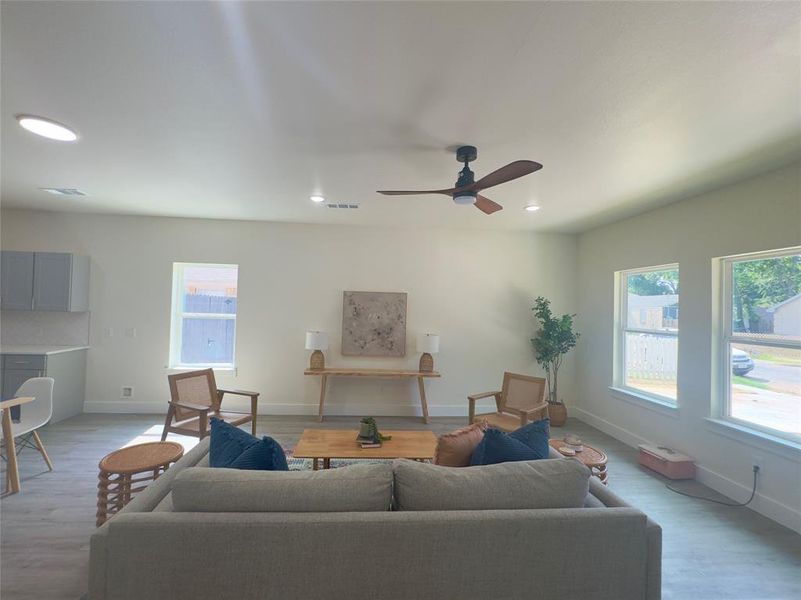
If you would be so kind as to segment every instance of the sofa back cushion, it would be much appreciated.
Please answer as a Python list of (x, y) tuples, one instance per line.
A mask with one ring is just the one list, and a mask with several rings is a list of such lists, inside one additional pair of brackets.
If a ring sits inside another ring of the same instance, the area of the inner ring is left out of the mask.
[(462, 468), (445, 467), (400, 459), (393, 462), (395, 509), (415, 511), (448, 510), (534, 509), (545, 508), (578, 508), (582, 506), (587, 495), (590, 471), (577, 460), (559, 459), (549, 459)]
[(391, 502), (393, 478), (391, 463), (354, 465), (336, 469), (317, 471), (247, 471), (219, 468), (188, 468), (174, 479), (172, 489), (173, 509), (178, 512), (318, 512), (387, 511)]

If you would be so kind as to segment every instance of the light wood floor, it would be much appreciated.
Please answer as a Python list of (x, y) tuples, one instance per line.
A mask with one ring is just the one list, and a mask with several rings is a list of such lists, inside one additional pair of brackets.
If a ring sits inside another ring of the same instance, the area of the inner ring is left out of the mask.
[[(1, 551), (0, 596), (4, 600), (77, 600), (86, 590), (89, 536), (94, 529), (97, 463), (106, 453), (127, 444), (159, 439), (162, 415), (82, 415), (43, 429), (42, 437), (57, 470), (49, 474), (37, 453), (26, 449), (20, 457), (23, 492), (2, 500), (0, 520)], [(801, 536), (747, 509), (728, 508), (679, 496), (665, 489), (663, 479), (637, 466), (634, 450), (580, 422), (571, 419), (564, 431), (553, 430), (554, 438), (569, 430), (609, 454), (610, 488), (663, 525), (663, 595), (664, 599), (713, 600), (792, 600), (801, 598)], [(320, 426), (312, 417), (262, 417), (259, 433), (273, 435), (282, 445), (294, 445), (305, 427), (355, 427), (356, 418), (332, 417)], [(378, 418), (382, 429), (425, 427), (412, 418)], [(436, 432), (448, 431), (464, 424), (464, 419), (436, 418), (429, 427)], [(715, 494), (699, 484), (691, 483), (686, 486), (701, 493)], [(188, 447), (197, 441), (190, 438), (170, 436)]]

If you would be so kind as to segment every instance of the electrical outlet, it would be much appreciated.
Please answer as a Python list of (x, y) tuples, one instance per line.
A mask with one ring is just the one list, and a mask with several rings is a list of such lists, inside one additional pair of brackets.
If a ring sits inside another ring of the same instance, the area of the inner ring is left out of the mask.
[(764, 470), (764, 462), (763, 457), (759, 456), (756, 456), (752, 457), (752, 467), (756, 467), (760, 474), (762, 474)]
[(134, 388), (131, 386), (122, 386), (121, 391), (121, 398), (125, 399), (129, 399), (133, 397), (134, 395)]
[(136, 328), (127, 328), (125, 331), (125, 335), (130, 338), (136, 338), (137, 333)]

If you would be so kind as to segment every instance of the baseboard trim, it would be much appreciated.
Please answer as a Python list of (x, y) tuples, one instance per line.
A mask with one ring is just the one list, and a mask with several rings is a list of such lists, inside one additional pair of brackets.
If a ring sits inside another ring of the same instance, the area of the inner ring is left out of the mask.
[[(359, 417), (367, 415), (376, 416), (423, 416), (419, 406), (403, 404), (355, 404), (333, 404), (325, 406), (325, 414), (332, 416), (350, 416)], [(84, 413), (129, 414), (166, 414), (166, 402), (142, 402), (122, 401), (86, 401), (84, 405)], [(313, 403), (261, 403), (257, 412), (261, 415), (317, 415), (318, 405)], [(429, 405), (429, 416), (436, 417), (467, 417), (467, 406), (460, 404), (455, 405)], [(233, 410), (242, 411), (250, 410), (248, 406), (233, 401), (225, 405)]]
[(636, 448), (639, 444), (648, 443), (648, 440), (626, 429), (614, 424), (583, 409), (576, 407), (570, 407), (570, 415), (594, 427), (615, 438), (629, 446)]
[[(801, 534), (801, 512), (758, 492), (749, 508), (776, 522)], [(610, 422), (581, 408), (571, 407), (571, 416), (604, 432), (627, 445), (635, 448), (642, 443), (649, 443), (646, 439), (628, 430)], [(736, 482), (702, 465), (697, 463), (697, 480), (712, 489), (733, 499), (745, 501), (751, 493), (751, 487)]]
[[(801, 534), (801, 513), (786, 505), (762, 494), (757, 493), (749, 508)], [(751, 495), (751, 487), (743, 485), (700, 465), (697, 465), (697, 480), (707, 486), (735, 500), (744, 502)]]

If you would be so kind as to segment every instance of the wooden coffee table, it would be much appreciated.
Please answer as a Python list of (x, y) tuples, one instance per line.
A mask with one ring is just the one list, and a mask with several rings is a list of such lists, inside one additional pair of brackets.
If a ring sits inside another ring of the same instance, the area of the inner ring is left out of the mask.
[(433, 459), (437, 443), (437, 438), (432, 431), (381, 431), (386, 435), (391, 435), (392, 439), (384, 442), (380, 448), (361, 448), (356, 439), (358, 434), (358, 430), (305, 429), (293, 453), (294, 458), (313, 458), (313, 469), (318, 470), (320, 458), (325, 469), (330, 468), (330, 458), (355, 459), (389, 459), (404, 458), (423, 461)]
[[(577, 459), (590, 469), (593, 475), (599, 478), (602, 483), (606, 486), (608, 477), (607, 468), (608, 457), (604, 452), (587, 445), (583, 444), (584, 449), (580, 452), (576, 452), (575, 457)], [(561, 439), (550, 439), (549, 443), (556, 451), (566, 443)]]

